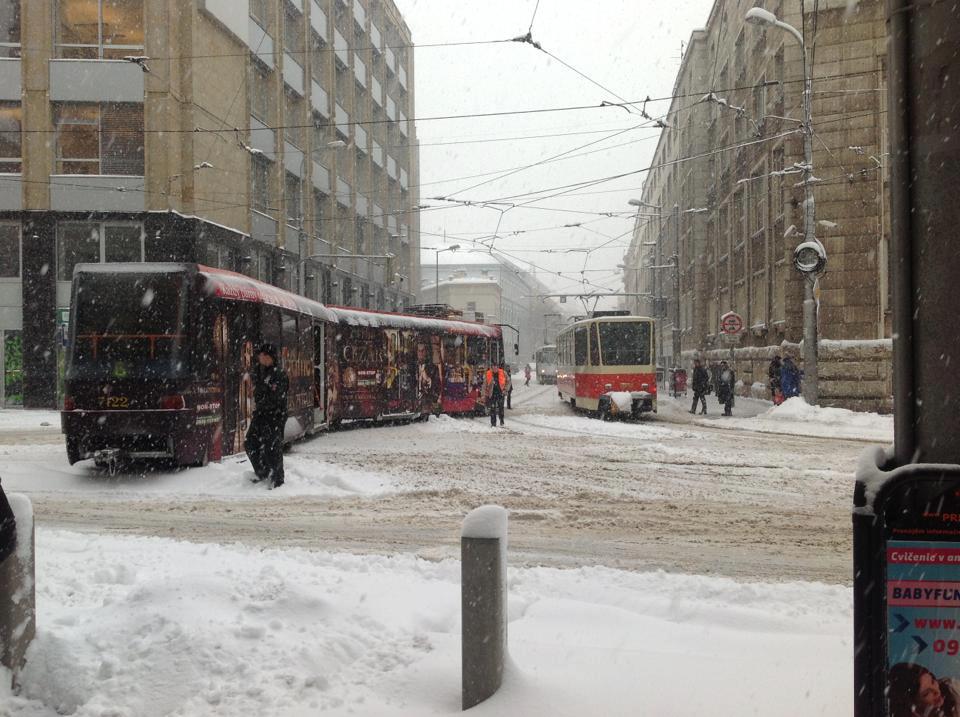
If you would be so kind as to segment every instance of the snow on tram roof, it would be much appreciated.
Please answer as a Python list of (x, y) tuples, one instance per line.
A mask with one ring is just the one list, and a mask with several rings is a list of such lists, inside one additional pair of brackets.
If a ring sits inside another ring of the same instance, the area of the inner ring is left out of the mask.
[(131, 262), (117, 263), (78, 264), (75, 272), (130, 274), (167, 273), (196, 269), (197, 273), (205, 278), (217, 296), (235, 300), (266, 304), (310, 314), (314, 317), (330, 321), (337, 321), (356, 326), (406, 328), (439, 331), (453, 331), (494, 338), (500, 335), (500, 329), (496, 326), (459, 320), (439, 319), (345, 307), (331, 307), (233, 271), (196, 264), (171, 262)]
[(454, 330), (462, 333), (485, 336), (493, 338), (500, 335), (500, 330), (497, 326), (458, 320), (429, 318), (403, 314), (390, 313), (343, 307), (325, 307), (346, 324), (356, 326), (408, 328), (425, 330), (446, 331)]

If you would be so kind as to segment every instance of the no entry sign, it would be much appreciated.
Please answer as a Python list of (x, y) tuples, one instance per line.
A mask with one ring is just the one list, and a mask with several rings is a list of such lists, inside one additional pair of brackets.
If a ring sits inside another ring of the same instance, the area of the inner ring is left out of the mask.
[(739, 334), (743, 329), (744, 324), (743, 319), (739, 314), (731, 311), (723, 315), (720, 320), (720, 326), (722, 333), (730, 335), (735, 334)]

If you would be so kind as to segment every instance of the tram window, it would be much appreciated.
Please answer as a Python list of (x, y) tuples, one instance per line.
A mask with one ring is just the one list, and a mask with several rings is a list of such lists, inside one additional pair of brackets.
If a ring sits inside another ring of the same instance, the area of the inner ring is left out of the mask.
[(586, 365), (587, 361), (588, 345), (587, 327), (575, 328), (575, 359), (574, 363), (579, 366)]
[(262, 315), (261, 333), (263, 342), (271, 343), (278, 347), (282, 345), (281, 316), (280, 310), (274, 307), (264, 306), (262, 309)]
[(468, 363), (472, 365), (486, 365), (488, 359), (487, 346), (487, 339), (471, 336), (467, 338), (468, 359)]
[(76, 335), (70, 370), (72, 378), (79, 373), (123, 375), (150, 374), (171, 375), (185, 367), (178, 354), (183, 338), (184, 306), (182, 277), (174, 275), (96, 274), (86, 277), (82, 290), (78, 291), (76, 314), (77, 318)]
[(598, 325), (595, 323), (591, 325), (590, 348), (590, 361), (592, 366), (599, 366), (601, 362), (600, 357), (600, 345), (598, 331)]
[(464, 360), (465, 347), (463, 337), (459, 335), (448, 335), (443, 335), (443, 356), (445, 364), (456, 365), (462, 364)]
[(645, 365), (651, 363), (651, 325), (647, 322), (605, 322), (600, 325), (600, 335), (605, 365)]

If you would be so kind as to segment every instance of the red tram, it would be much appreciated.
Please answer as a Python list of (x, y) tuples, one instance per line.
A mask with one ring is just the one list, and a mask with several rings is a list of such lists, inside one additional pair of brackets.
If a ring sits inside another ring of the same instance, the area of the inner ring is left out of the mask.
[(285, 438), (287, 442), (344, 421), (422, 418), (432, 413), (471, 413), (477, 410), (483, 369), (504, 357), (500, 327), (467, 322), (326, 306), (236, 273), (190, 263), (78, 264), (73, 278), (68, 361), (61, 421), (70, 464), (90, 457), (102, 465), (121, 459), (171, 459), (181, 465), (202, 464), (242, 450), (253, 407), (252, 369), (256, 345), (266, 341), (277, 345), (290, 380)]
[(638, 417), (645, 412), (657, 412), (657, 398), (654, 335), (654, 319), (637, 316), (604, 316), (580, 321), (565, 328), (559, 335), (557, 341), (557, 384), (559, 397), (577, 408), (597, 412), (602, 416), (627, 415)]

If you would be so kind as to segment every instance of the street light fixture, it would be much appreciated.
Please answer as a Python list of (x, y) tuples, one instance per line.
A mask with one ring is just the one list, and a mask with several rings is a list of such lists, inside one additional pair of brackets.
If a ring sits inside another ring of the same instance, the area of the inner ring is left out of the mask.
[(804, 241), (794, 249), (794, 266), (804, 277), (804, 373), (803, 394), (806, 402), (813, 405), (818, 403), (818, 355), (817, 310), (815, 295), (816, 283), (825, 270), (827, 258), (826, 251), (815, 235), (815, 207), (812, 184), (814, 179), (813, 168), (812, 85), (812, 70), (809, 66), (806, 47), (801, 33), (793, 26), (780, 20), (772, 13), (762, 8), (754, 7), (745, 14), (745, 22), (764, 27), (775, 27), (792, 36), (799, 44), (802, 56), (804, 80), (803, 113), (802, 133), (804, 138), (804, 164), (802, 168), (804, 193)]
[(421, 247), (421, 249), (430, 250), (435, 252), (436, 269), (435, 280), (435, 303), (439, 305), (439, 253), (447, 251), (454, 252), (461, 248), (459, 244), (456, 244), (440, 249), (428, 247)]

